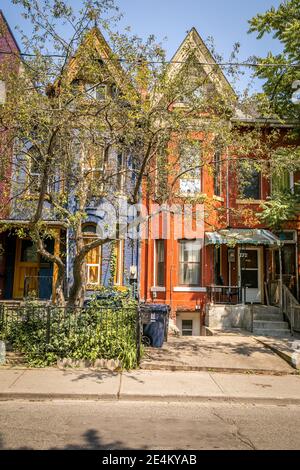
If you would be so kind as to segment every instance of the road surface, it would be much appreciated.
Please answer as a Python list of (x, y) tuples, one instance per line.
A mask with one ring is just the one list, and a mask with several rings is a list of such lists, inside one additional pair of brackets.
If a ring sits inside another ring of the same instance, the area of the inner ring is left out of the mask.
[(300, 406), (215, 403), (182, 403), (108, 401), (104, 402), (82, 401), (27, 402), (23, 401), (0, 402), (0, 449), (7, 449), (174, 449), (247, 449), (300, 449)]

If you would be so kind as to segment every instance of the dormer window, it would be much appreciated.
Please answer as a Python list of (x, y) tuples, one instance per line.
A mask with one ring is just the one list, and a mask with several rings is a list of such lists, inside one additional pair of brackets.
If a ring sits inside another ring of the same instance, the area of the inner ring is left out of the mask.
[(1, 80), (0, 81), (0, 105), (3, 104), (5, 104), (6, 100), (6, 85), (5, 81)]
[(105, 100), (107, 96), (107, 85), (103, 84), (97, 85), (89, 83), (85, 83), (85, 90), (87, 98), (92, 99), (99, 101), (105, 101)]

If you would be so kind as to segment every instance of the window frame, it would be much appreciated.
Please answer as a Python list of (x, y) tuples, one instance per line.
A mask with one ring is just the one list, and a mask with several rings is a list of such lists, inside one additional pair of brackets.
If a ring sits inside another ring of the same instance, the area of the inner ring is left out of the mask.
[[(87, 287), (92, 286), (100, 285), (101, 281), (102, 267), (102, 253), (101, 246), (99, 246), (89, 251), (85, 257), (86, 271), (86, 283)], [(96, 233), (96, 224), (90, 223), (86, 223), (82, 228), (83, 237), (83, 241), (85, 244), (85, 240), (92, 241), (92, 240), (97, 238)], [(100, 262), (96, 263), (91, 263), (87, 262), (87, 258), (90, 253), (94, 251), (94, 250), (98, 250), (97, 256)], [(90, 275), (90, 268), (94, 268), (97, 267), (98, 271), (97, 282), (94, 282), (90, 281), (91, 276)], [(86, 232), (83, 230), (90, 226), (95, 228), (95, 232)]]
[[(181, 324), (182, 336), (193, 336), (193, 328), (194, 324), (193, 323), (193, 319), (182, 319), (181, 322), (182, 322)], [(184, 322), (191, 322), (191, 328), (184, 328)], [(184, 332), (191, 332), (191, 334), (184, 334)]]
[[(153, 242), (155, 242), (154, 251), (154, 287), (165, 287), (166, 283), (166, 278), (165, 265), (166, 259), (165, 240), (163, 239), (157, 239)], [(159, 244), (161, 244), (163, 248), (163, 261), (158, 261), (158, 248)], [(159, 277), (159, 273), (160, 265), (161, 263), (163, 267), (163, 282), (162, 284), (158, 281)]]
[[(190, 243), (192, 242), (199, 243), (198, 239), (189, 240), (191, 239), (180, 239), (182, 240), (178, 240), (178, 286), (183, 287), (201, 287), (202, 283), (202, 250), (200, 244), (199, 245), (199, 261), (194, 262), (188, 261), (181, 261), (181, 245), (184, 243)], [(199, 282), (196, 284), (190, 284), (182, 283), (181, 280), (181, 270), (182, 264), (184, 267), (184, 264), (191, 264), (198, 265), (199, 273)]]
[[(179, 167), (179, 171), (184, 174), (179, 176), (179, 189), (180, 195), (185, 196), (193, 196), (201, 194), (203, 191), (203, 172), (200, 163), (202, 161), (203, 147), (203, 141), (195, 139), (189, 144), (185, 142), (183, 146), (179, 149), (180, 154)], [(184, 157), (184, 153), (191, 151), (196, 144), (200, 147), (197, 150), (200, 152), (196, 155), (199, 157), (199, 168), (195, 168), (188, 171), (187, 172), (183, 165), (185, 162)], [(182, 183), (188, 184), (195, 185), (195, 189), (193, 190), (183, 189), (184, 184)], [(197, 172), (199, 173), (192, 178), (191, 172)]]
[[(244, 193), (245, 187), (241, 186), (241, 184), (239, 184), (239, 195), (238, 199), (244, 201), (258, 201), (262, 200), (262, 172), (254, 169), (253, 172), (257, 173), (258, 181), (258, 192), (257, 196), (259, 197), (255, 197), (249, 196)], [(248, 186), (248, 188), (251, 188), (251, 186)]]

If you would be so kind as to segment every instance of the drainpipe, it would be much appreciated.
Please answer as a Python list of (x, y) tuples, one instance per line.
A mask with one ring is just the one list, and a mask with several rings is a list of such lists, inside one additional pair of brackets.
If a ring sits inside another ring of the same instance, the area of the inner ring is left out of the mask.
[(281, 313), (283, 313), (283, 279), (282, 260), (282, 243), (280, 243), (279, 248), (279, 268), (280, 272), (279, 287), (279, 296), (280, 294), (279, 300)]

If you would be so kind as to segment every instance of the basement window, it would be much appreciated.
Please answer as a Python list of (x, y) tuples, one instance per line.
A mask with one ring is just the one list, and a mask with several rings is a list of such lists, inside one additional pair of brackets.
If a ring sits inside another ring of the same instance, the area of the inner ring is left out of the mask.
[(193, 320), (182, 320), (182, 336), (192, 336), (193, 334)]

